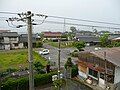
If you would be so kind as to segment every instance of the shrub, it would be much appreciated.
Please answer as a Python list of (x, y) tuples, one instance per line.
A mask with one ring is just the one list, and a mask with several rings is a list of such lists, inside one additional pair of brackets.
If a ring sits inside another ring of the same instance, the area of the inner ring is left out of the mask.
[(41, 42), (36, 42), (36, 48), (39, 48), (43, 46), (43, 43)]
[(78, 57), (78, 52), (72, 52), (71, 55), (73, 57)]
[(73, 65), (72, 68), (72, 77), (74, 77), (78, 75), (78, 69), (77, 65)]
[[(29, 88), (28, 89), (29, 83), (28, 77), (22, 77), (17, 79), (10, 78), (4, 82), (2, 82), (2, 83), (1, 87), (2, 85), (1, 90), (18, 90), (16, 89), (23, 90), (28, 90)], [(35, 87), (36, 86), (41, 86), (45, 84), (51, 83), (52, 81), (52, 75), (54, 75), (58, 73), (56, 72), (50, 72), (52, 73), (44, 74), (38, 74), (34, 76)]]

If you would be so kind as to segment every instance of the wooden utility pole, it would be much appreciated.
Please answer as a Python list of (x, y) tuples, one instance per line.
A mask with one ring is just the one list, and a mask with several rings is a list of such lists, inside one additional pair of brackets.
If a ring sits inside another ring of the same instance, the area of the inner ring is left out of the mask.
[[(59, 45), (58, 54), (58, 80), (60, 80), (60, 51), (61, 53), (60, 46), (60, 37), (58, 40)], [(58, 86), (58, 90), (60, 90), (60, 86)]]
[(104, 75), (106, 87), (107, 89), (107, 65), (106, 56), (106, 52), (104, 52), (104, 56), (105, 64), (105, 75), (104, 73), (105, 77)]
[(32, 25), (31, 18), (32, 14), (29, 10), (27, 13), (27, 23), (28, 37), (28, 54), (29, 68), (29, 90), (34, 90), (34, 82), (33, 69), (33, 55), (32, 50), (33, 52), (32, 45)]

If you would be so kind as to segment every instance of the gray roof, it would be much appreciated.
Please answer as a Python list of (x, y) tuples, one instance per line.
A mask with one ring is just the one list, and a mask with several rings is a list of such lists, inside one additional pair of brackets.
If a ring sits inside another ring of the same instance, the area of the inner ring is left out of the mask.
[[(28, 34), (22, 34), (20, 35), (19, 36), (19, 42), (28, 42)], [(33, 42), (36, 42), (36, 35), (34, 34), (33, 33), (32, 38)]]
[(118, 48), (111, 48), (103, 50), (91, 52), (93, 54), (99, 57), (104, 60), (104, 52), (106, 52), (106, 60), (114, 64), (115, 65), (120, 67), (120, 47), (116, 47)]
[(4, 32), (0, 34), (2, 37), (18, 37), (18, 33), (16, 32)]
[(120, 37), (120, 34), (110, 34), (108, 38), (108, 39), (112, 39)]
[(78, 36), (75, 38), (80, 40), (78, 41), (90, 42), (99, 42), (99, 37), (95, 36), (91, 36), (81, 35), (82, 36)]

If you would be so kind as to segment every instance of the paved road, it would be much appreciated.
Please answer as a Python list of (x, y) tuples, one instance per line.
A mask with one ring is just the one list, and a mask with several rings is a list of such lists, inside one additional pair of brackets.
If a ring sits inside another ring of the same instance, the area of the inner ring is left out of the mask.
[[(47, 55), (41, 55), (52, 62), (55, 62), (56, 63), (56, 67), (58, 62), (58, 48), (49, 45), (51, 45), (45, 44), (43, 45), (43, 47), (50, 50), (50, 54)], [(60, 57), (61, 66), (64, 66), (64, 65), (68, 57), (69, 57), (70, 52), (74, 51), (76, 48), (63, 48), (61, 49), (61, 56)], [(92, 47), (90, 46), (90, 47), (86, 47), (84, 48), (85, 51), (95, 51), (95, 46), (93, 46)], [(77, 58), (72, 58), (73, 61), (77, 60)], [(73, 63), (74, 63), (74, 62)]]
[[(42, 56), (48, 59), (53, 62), (56, 62), (57, 65), (58, 59), (58, 48), (45, 44), (44, 43), (44, 48), (49, 49), (50, 50), (50, 54), (46, 55), (44, 55)], [(64, 64), (69, 56), (70, 52), (74, 51), (76, 49), (74, 48), (62, 48), (61, 51), (60, 62), (61, 60), (61, 66), (64, 66)]]

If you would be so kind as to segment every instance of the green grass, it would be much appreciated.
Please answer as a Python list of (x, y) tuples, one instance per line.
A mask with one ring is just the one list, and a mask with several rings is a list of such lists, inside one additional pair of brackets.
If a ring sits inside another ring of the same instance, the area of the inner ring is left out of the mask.
[[(6, 51), (0, 52), (0, 71), (7, 70), (5, 69), (12, 68), (19, 69), (19, 65), (20, 66), (23, 68), (28, 67), (28, 57), (27, 50), (14, 50), (10, 51)], [(34, 63), (36, 61), (40, 61), (42, 64), (43, 65), (45, 66), (47, 63), (47, 61), (36, 52), (33, 51), (33, 53)]]
[[(73, 47), (73, 42), (60, 42), (60, 47), (63, 48)], [(58, 42), (48, 42), (48, 44), (54, 47), (58, 47)]]

